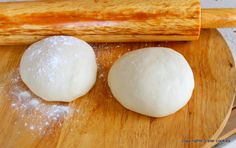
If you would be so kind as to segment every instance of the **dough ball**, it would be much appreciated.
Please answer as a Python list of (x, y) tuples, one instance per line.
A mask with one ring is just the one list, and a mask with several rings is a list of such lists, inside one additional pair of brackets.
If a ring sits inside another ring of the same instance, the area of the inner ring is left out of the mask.
[(76, 38), (67, 36), (52, 36), (39, 41), (31, 45), (24, 53), (20, 63), (20, 74), (23, 81), (29, 88), (33, 92), (40, 97), (48, 101), (59, 101), (68, 102), (86, 94), (91, 88), (94, 84), (96, 80), (97, 67), (95, 54), (91, 46), (85, 42)]
[(189, 65), (183, 56), (177, 52), (171, 49), (167, 48), (159, 48), (154, 47), (148, 48), (141, 49), (127, 53), (117, 60), (110, 70), (108, 77), (108, 83), (114, 97), (125, 107), (135, 112), (149, 116), (156, 117), (161, 117), (169, 115), (176, 112), (186, 104), (189, 100), (192, 94), (194, 86), (194, 79), (192, 71)]

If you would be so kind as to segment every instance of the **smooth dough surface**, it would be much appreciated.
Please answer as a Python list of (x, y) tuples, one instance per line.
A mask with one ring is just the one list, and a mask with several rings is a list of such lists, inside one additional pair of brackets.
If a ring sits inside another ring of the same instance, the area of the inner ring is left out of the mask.
[(31, 45), (24, 53), (21, 60), (20, 65), (20, 74), (23, 81), (30, 89), (33, 92), (40, 97), (48, 101), (59, 101), (68, 102), (86, 94), (89, 91), (96, 81), (97, 67), (95, 54), (91, 46), (85, 42), (76, 38), (67, 36), (52, 36), (39, 41)]
[(169, 48), (155, 47), (145, 48), (129, 52), (124, 55), (114, 63), (112, 67), (109, 72), (108, 79), (108, 83), (114, 97), (125, 107), (135, 112), (149, 116), (156, 117), (161, 117), (169, 115), (174, 113), (184, 106), (188, 102), (191, 97), (194, 86), (194, 79), (192, 71), (189, 65), (183, 56), (179, 53)]

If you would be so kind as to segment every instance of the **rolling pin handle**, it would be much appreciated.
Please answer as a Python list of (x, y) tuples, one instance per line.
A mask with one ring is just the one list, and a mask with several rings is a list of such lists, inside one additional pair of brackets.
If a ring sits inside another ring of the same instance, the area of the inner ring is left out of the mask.
[(236, 27), (236, 8), (209, 8), (207, 9), (202, 9), (201, 12), (201, 28), (225, 28)]

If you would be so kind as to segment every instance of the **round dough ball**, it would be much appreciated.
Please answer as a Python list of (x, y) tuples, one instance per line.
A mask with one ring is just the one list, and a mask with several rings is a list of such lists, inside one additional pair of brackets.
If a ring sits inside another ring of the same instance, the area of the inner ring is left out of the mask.
[(95, 54), (91, 46), (85, 42), (76, 38), (67, 36), (52, 36), (39, 41), (33, 44), (25, 51), (21, 60), (20, 67), (20, 74), (23, 81), (29, 88), (33, 92), (40, 97), (48, 101), (59, 101), (68, 102), (86, 94), (89, 91), (96, 81), (97, 67)]
[(186, 104), (189, 100), (192, 94), (194, 86), (194, 79), (192, 71), (189, 65), (183, 56), (175, 51), (171, 49), (167, 48), (160, 48), (153, 47), (149, 48), (145, 48), (130, 52), (126, 54), (116, 61), (110, 70), (108, 77), (108, 83), (114, 97), (125, 107), (131, 110), (148, 116), (157, 117), (161, 117), (169, 115), (176, 112)]

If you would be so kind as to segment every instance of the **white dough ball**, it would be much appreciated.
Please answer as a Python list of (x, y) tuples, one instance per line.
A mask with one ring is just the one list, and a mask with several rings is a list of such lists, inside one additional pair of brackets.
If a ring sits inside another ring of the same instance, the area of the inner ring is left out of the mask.
[(48, 101), (59, 101), (68, 102), (86, 94), (92, 87), (96, 81), (97, 67), (95, 54), (91, 46), (85, 42), (76, 38), (67, 36), (52, 36), (39, 41), (33, 44), (25, 51), (21, 60), (20, 67), (20, 74), (23, 81), (30, 89), (33, 92), (40, 97)]
[(161, 117), (169, 115), (176, 112), (186, 104), (189, 100), (192, 94), (194, 86), (194, 79), (192, 71), (189, 65), (183, 56), (177, 52), (171, 49), (167, 48), (162, 48), (153, 47), (149, 48), (145, 48), (130, 52), (127, 53), (117, 60), (110, 70), (108, 77), (108, 83), (114, 97), (125, 107), (135, 112), (149, 116), (156, 117)]

